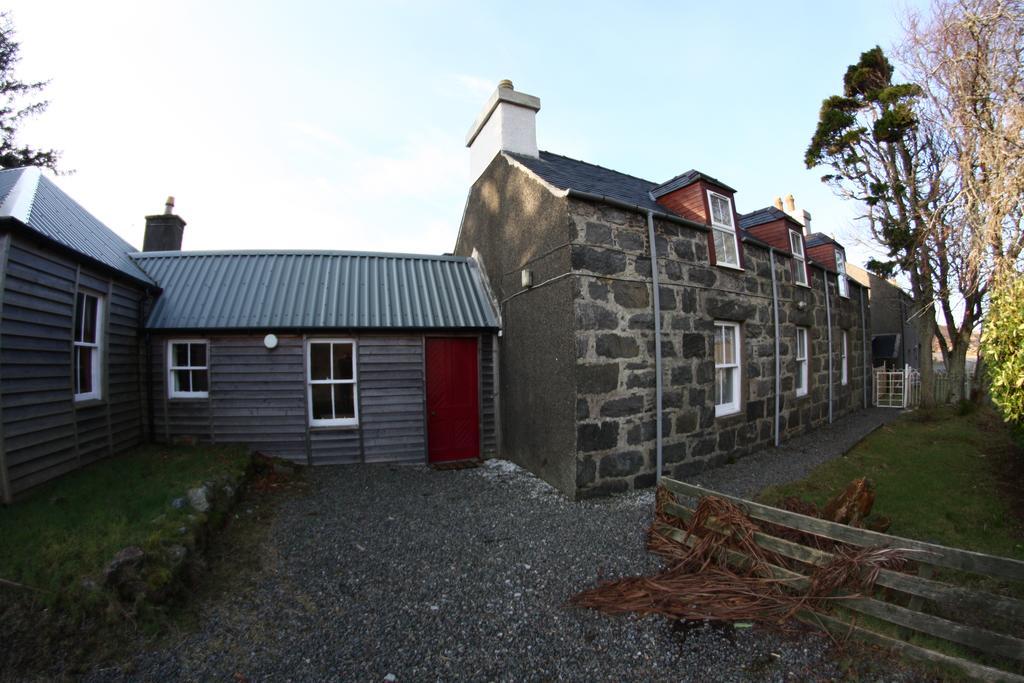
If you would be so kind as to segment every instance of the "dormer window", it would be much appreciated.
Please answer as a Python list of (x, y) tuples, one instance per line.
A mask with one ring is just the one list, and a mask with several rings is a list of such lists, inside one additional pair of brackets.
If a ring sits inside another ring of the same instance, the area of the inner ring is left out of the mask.
[(740, 268), (738, 252), (738, 246), (731, 202), (728, 197), (709, 191), (708, 195), (713, 233), (714, 246), (717, 265)]
[(798, 231), (790, 230), (789, 232), (791, 251), (793, 256), (794, 280), (798, 285), (808, 286), (806, 263), (802, 236)]
[(838, 290), (841, 297), (849, 298), (849, 289), (846, 272), (845, 261), (845, 256), (842, 250), (837, 249), (835, 252), (835, 259), (837, 274)]

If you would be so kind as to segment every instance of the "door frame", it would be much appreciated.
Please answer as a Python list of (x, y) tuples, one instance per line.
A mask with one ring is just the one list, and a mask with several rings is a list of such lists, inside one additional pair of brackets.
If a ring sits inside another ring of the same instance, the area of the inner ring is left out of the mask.
[(453, 332), (449, 333), (435, 332), (422, 335), (421, 346), (423, 389), (423, 428), (425, 437), (424, 442), (424, 464), (430, 465), (429, 454), (430, 442), (429, 423), (429, 407), (427, 403), (427, 352), (426, 348), (428, 339), (469, 338), (476, 338), (477, 362), (477, 390), (478, 398), (477, 405), (478, 433), (478, 458), (482, 458), (483, 454), (484, 432), (483, 424), (482, 343), (483, 332)]

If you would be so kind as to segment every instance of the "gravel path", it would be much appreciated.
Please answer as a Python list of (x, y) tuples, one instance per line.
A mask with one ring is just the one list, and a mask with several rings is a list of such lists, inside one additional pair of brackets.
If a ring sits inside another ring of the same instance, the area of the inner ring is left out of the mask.
[[(643, 533), (650, 519), (654, 492), (643, 491), (605, 500), (571, 503), (546, 484), (506, 461), (490, 461), (478, 469), (438, 472), (424, 467), (356, 466), (312, 470), (310, 493), (285, 500), (270, 531), (263, 568), (232, 592), (202, 606), (199, 631), (179, 635), (159, 650), (141, 653), (123, 669), (95, 669), (88, 680), (293, 680), (297, 681), (466, 680), (826, 680), (843, 676), (827, 641), (817, 635), (783, 636), (762, 630), (703, 625), (687, 630), (663, 618), (611, 617), (566, 606), (567, 598), (601, 578), (653, 572), (660, 564), (643, 549)], [(747, 458), (738, 465), (701, 477), (702, 483), (739, 493), (804, 472), (824, 456), (804, 450), (812, 442), (836, 455), (881, 419), (872, 413), (838, 422), (827, 437), (819, 430), (805, 445), (797, 442), (779, 452)]]

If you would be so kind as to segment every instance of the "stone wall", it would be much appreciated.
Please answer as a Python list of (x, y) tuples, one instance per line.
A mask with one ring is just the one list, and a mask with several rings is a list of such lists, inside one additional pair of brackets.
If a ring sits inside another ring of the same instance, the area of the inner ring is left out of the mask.
[[(663, 397), (663, 454), (666, 473), (683, 479), (705, 468), (723, 464), (773, 443), (775, 351), (770, 257), (767, 248), (744, 243), (744, 271), (709, 265), (706, 233), (660, 219), (655, 224), (662, 314)], [(568, 208), (575, 231), (571, 241), (571, 266), (574, 274), (576, 361), (576, 496), (596, 496), (654, 484), (656, 463), (655, 376), (651, 268), (645, 215), (573, 199)], [(808, 430), (828, 420), (828, 382), (830, 367), (833, 374), (833, 416), (863, 407), (864, 355), (859, 285), (851, 281), (849, 300), (837, 296), (835, 274), (812, 266), (810, 288), (794, 285), (789, 256), (775, 256), (780, 299), (781, 431), (783, 440)], [(716, 319), (741, 323), (742, 352), (741, 411), (729, 416), (715, 417), (712, 333)], [(797, 397), (794, 391), (796, 326), (808, 326), (811, 350), (808, 395)], [(849, 382), (840, 385), (840, 332), (845, 328), (849, 334)], [(829, 280), (834, 346), (829, 354), (823, 277)]]

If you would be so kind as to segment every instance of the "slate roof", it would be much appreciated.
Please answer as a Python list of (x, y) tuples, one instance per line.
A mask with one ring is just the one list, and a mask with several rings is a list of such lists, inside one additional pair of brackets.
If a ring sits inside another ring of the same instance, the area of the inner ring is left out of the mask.
[(700, 179), (702, 179), (710, 183), (732, 192), (736, 192), (736, 190), (715, 178), (693, 169), (691, 169), (659, 185), (652, 190), (652, 194), (657, 198), (673, 191), (687, 186)]
[(773, 206), (769, 206), (740, 216), (740, 227), (747, 229), (771, 222), (781, 219), (786, 219), (797, 226), (799, 223), (789, 215)]
[(476, 263), (463, 257), (349, 252), (309, 251), (264, 252), (260, 251), (233, 251), (229, 252), (140, 252), (131, 257), (164, 288), (145, 324), (147, 329), (158, 330), (393, 329), (498, 329), (498, 322)]
[(807, 247), (809, 248), (825, 244), (832, 244), (841, 249), (845, 249), (841, 244), (829, 236), (823, 233), (813, 233), (806, 236), (805, 241)]
[[(680, 188), (697, 178), (703, 178), (731, 191), (736, 191), (717, 180), (698, 171), (689, 171), (660, 185), (653, 182), (596, 165), (545, 151), (539, 151), (539, 158), (521, 154), (504, 152), (511, 158), (520, 163), (547, 183), (561, 190), (577, 190), (605, 197), (632, 205), (644, 210), (651, 210), (671, 215), (679, 215), (651, 198), (651, 192), (677, 182)], [(746, 240), (764, 246), (768, 245), (749, 234), (740, 225), (739, 234)], [(683, 177), (690, 178), (689, 182), (682, 182)]]
[(13, 218), (37, 234), (145, 284), (156, 285), (153, 281), (128, 255), (137, 250), (92, 215), (34, 167), (0, 170), (0, 218)]

